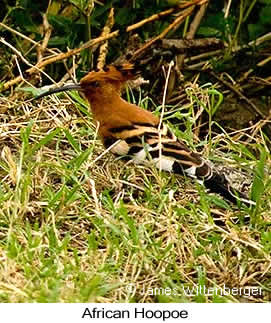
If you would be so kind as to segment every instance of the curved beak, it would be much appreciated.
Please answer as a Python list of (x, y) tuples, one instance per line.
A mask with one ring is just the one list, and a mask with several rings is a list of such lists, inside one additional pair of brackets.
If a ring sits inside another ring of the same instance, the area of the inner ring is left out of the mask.
[(34, 98), (35, 100), (53, 94), (61, 92), (65, 92), (71, 90), (80, 90), (82, 89), (80, 84), (70, 84), (57, 88), (53, 88), (38, 95)]

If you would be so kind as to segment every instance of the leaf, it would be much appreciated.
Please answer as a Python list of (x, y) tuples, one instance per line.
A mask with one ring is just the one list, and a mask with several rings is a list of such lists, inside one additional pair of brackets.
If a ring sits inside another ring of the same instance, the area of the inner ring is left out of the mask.
[(22, 127), (20, 134), (22, 141), (24, 145), (25, 149), (27, 149), (29, 145), (29, 138), (32, 130), (33, 124), (33, 120), (30, 120), (30, 121), (26, 128), (24, 130)]
[[(223, 94), (215, 89), (209, 89), (208, 92), (209, 95), (211, 95), (211, 99), (212, 105), (210, 107), (212, 117), (213, 116), (223, 101)], [(219, 97), (218, 98), (218, 101), (216, 103), (215, 102), (215, 96)], [(215, 105), (214, 106), (214, 102), (215, 104)]]
[(91, 152), (91, 149), (88, 149), (82, 152), (77, 156), (68, 162), (67, 167), (72, 167), (75, 173), (79, 168), (80, 168), (83, 163), (87, 160)]
[(31, 151), (31, 154), (33, 154), (43, 146), (44, 146), (54, 138), (61, 130), (61, 128), (56, 128), (43, 138), (37, 143), (34, 146)]
[(197, 30), (197, 34), (202, 36), (209, 37), (221, 36), (221, 32), (218, 29), (210, 27), (199, 27), (198, 32)]
[(129, 25), (130, 22), (133, 21), (136, 16), (135, 15), (135, 10), (130, 10), (127, 8), (120, 8), (117, 10), (117, 14), (115, 18), (117, 24), (119, 24), (121, 26), (125, 26)]
[(264, 24), (270, 25), (271, 23), (271, 18), (270, 20), (271, 14), (271, 5), (269, 5), (265, 6), (265, 7), (261, 9), (259, 17), (261, 23)]
[(15, 9), (11, 11), (10, 15), (12, 18), (13, 22), (25, 31), (32, 33), (32, 32), (37, 33), (39, 33), (38, 27), (33, 21), (31, 15), (31, 11), (26, 9), (19, 8), (15, 8)]
[(49, 41), (49, 43), (48, 41), (49, 46), (59, 46), (64, 45), (68, 42), (67, 41), (66, 37), (62, 37), (56, 36), (57, 37), (52, 37)]
[(64, 129), (64, 132), (67, 139), (70, 144), (74, 149), (77, 153), (80, 153), (81, 151), (79, 143), (77, 142), (69, 131), (70, 130)]
[(131, 232), (131, 236), (134, 244), (137, 245), (138, 245), (139, 239), (138, 233), (135, 224), (134, 220), (127, 214), (127, 211), (123, 204), (120, 208), (119, 210), (121, 213)]
[(44, 91), (44, 87), (42, 90), (38, 88), (32, 87), (22, 87), (18, 89), (15, 89), (21, 91), (28, 93), (33, 95), (31, 96), (35, 96), (34, 97), (39, 95), (42, 94), (42, 93), (47, 91), (48, 90)]

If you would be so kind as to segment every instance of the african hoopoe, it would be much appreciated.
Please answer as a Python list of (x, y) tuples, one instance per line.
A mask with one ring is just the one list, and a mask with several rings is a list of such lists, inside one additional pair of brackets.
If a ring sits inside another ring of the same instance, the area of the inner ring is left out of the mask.
[(135, 163), (144, 163), (150, 161), (162, 170), (184, 175), (197, 179), (205, 185), (211, 192), (218, 193), (231, 202), (241, 201), (248, 205), (255, 203), (249, 200), (241, 192), (234, 192), (224, 175), (215, 170), (211, 163), (205, 160), (197, 153), (192, 151), (181, 141), (173, 134), (165, 124), (159, 128), (159, 118), (152, 114), (152, 113), (126, 101), (121, 98), (121, 90), (127, 80), (135, 78), (134, 66), (131, 64), (124, 64), (119, 66), (110, 66), (106, 67), (102, 70), (93, 71), (89, 73), (81, 79), (79, 84), (73, 84), (54, 89), (40, 95), (37, 98), (58, 92), (76, 89), (83, 92), (90, 104), (93, 116), (99, 128), (98, 132), (103, 142), (104, 146), (116, 155), (127, 156), (133, 159)]

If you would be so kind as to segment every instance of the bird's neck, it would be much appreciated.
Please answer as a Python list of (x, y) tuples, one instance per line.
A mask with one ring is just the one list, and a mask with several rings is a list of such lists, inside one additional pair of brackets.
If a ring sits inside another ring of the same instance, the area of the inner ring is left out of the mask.
[(86, 97), (90, 104), (92, 112), (94, 119), (100, 123), (101, 124), (103, 124), (105, 120), (107, 120), (109, 116), (113, 114), (117, 111), (119, 106), (122, 99), (118, 90), (110, 87), (106, 87), (106, 88), (97, 89), (97, 91), (90, 93), (86, 93)]

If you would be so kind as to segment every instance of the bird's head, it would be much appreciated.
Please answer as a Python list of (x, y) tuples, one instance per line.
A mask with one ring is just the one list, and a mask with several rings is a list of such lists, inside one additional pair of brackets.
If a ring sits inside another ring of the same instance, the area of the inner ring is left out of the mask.
[(105, 95), (111, 96), (113, 91), (119, 93), (127, 80), (135, 79), (136, 75), (134, 68), (134, 65), (126, 63), (128, 64), (116, 65), (110, 65), (105, 67), (101, 70), (92, 71), (85, 76), (80, 80), (80, 86), (85, 95), (90, 98), (94, 96)]
[(88, 98), (94, 95), (109, 94), (111, 94), (106, 92), (115, 91), (120, 92), (122, 88), (126, 81), (136, 78), (137, 73), (136, 73), (134, 65), (129, 63), (127, 63), (120, 65), (111, 65), (107, 66), (102, 69), (89, 72), (89, 73), (82, 78), (78, 84), (71, 84), (67, 85), (57, 88), (52, 89), (39, 95), (35, 99), (56, 93), (69, 91), (70, 90), (77, 90), (84, 93)]

